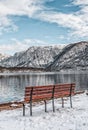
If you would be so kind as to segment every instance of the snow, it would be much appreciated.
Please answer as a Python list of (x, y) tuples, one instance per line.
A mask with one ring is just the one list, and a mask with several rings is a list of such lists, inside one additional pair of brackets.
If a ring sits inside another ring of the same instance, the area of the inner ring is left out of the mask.
[(76, 95), (72, 97), (73, 104), (73, 108), (70, 108), (69, 99), (69, 98), (65, 100), (65, 105), (63, 109), (61, 106), (61, 99), (59, 99), (55, 100), (55, 112), (52, 112), (52, 102), (50, 101), (47, 102), (47, 107), (48, 111), (46, 114), (44, 111), (44, 104), (42, 102), (35, 105), (33, 105), (33, 115), (31, 118), (28, 105), (26, 105), (26, 114), (24, 118), (22, 115), (22, 108), (20, 108), (12, 110), (5, 110), (0, 112), (0, 130), (88, 130), (88, 94), (87, 96), (84, 92), (83, 94)]
[(60, 46), (42, 46), (44, 47), (38, 46), (34, 46), (30, 47), (26, 50), (25, 51), (16, 53), (12, 56), (7, 59), (3, 60), (0, 62), (0, 66), (7, 67), (28, 67), (41, 68), (46, 67), (47, 64), (53, 61), (55, 56), (60, 53), (60, 52), (64, 46), (63, 44), (61, 48), (61, 44)]
[(14, 104), (9, 105), (12, 107), (17, 107), (19, 105), (12, 103)]

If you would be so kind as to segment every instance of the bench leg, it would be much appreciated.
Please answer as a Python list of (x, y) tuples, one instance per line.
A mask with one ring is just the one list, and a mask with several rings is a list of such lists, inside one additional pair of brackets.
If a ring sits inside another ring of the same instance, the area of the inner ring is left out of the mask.
[(47, 112), (47, 105), (46, 100), (44, 100), (45, 106), (45, 112)]
[(23, 116), (25, 116), (25, 104), (23, 102)]
[(30, 116), (32, 116), (32, 101), (30, 101)]
[(70, 95), (70, 106), (72, 109), (72, 99)]
[(55, 112), (54, 102), (54, 98), (53, 97), (52, 102), (53, 112)]
[(64, 99), (62, 97), (62, 108), (64, 108)]

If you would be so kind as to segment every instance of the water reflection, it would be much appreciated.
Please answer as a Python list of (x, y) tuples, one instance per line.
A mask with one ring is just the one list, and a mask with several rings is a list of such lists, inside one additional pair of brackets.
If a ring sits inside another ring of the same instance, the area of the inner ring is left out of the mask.
[(69, 82), (67, 83), (75, 82), (76, 84), (76, 90), (84, 90), (88, 88), (87, 85), (88, 87), (88, 73), (83, 72), (79, 73), (81, 72), (75, 73), (76, 72), (72, 73), (34, 73), (26, 74), (22, 74), (4, 75), (0, 76), (0, 103), (3, 102), (15, 101), (23, 99), (24, 94), (24, 90), (25, 86), (35, 86), (39, 85), (54, 84), (61, 83), (65, 83)]

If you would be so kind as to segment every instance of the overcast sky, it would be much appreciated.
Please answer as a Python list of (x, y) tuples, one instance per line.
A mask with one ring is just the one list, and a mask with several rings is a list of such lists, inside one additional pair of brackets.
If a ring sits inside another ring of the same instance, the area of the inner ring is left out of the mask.
[(30, 46), (43, 45), (52, 45), (57, 44), (55, 45), (72, 43), (80, 41), (88, 41), (88, 0), (0, 0), (0, 53), (14, 54), (14, 53), (18, 51), (22, 51), (26, 49)]

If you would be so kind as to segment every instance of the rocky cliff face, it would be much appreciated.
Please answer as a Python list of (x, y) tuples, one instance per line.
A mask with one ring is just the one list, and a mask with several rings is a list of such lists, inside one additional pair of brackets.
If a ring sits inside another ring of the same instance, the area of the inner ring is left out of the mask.
[(47, 46), (43, 47), (31, 47), (27, 50), (23, 52), (15, 53), (14, 56), (12, 56), (6, 59), (1, 61), (0, 66), (7, 67), (27, 67), (40, 68), (44, 68), (52, 62), (54, 61), (56, 55), (58, 55), (62, 49), (62, 46)]
[(65, 70), (69, 69), (73, 70), (80, 69), (78, 70), (83, 69), (88, 69), (88, 42), (80, 42), (78, 43), (70, 44), (63, 48), (63, 50), (59, 53), (55, 59), (47, 68), (47, 70), (54, 71)]

